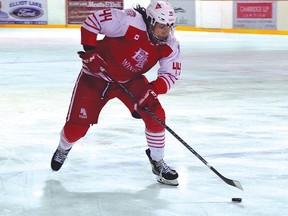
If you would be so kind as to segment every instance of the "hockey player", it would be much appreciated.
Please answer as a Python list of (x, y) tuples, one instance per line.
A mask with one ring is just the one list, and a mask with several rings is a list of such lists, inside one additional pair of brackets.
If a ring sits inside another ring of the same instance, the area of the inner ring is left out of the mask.
[[(115, 9), (106, 9), (95, 12), (88, 17), (81, 27), (81, 43), (85, 51), (78, 52), (83, 64), (81, 71), (75, 85), (65, 124), (61, 132), (59, 145), (52, 158), (51, 165), (52, 170), (59, 171), (74, 143), (86, 134), (91, 124), (96, 124), (101, 110), (110, 99), (117, 98), (125, 104), (134, 118), (141, 118), (145, 124), (145, 131), (148, 147), (146, 152), (152, 167), (152, 171), (156, 176), (158, 182), (170, 185), (178, 185), (178, 173), (164, 162), (165, 129), (145, 111), (144, 107), (148, 108), (165, 123), (165, 113), (157, 97), (158, 94), (165, 94), (178, 79), (181, 69), (179, 43), (173, 34), (175, 26), (175, 14), (172, 6), (167, 1), (152, 1), (146, 9), (138, 5), (132, 9), (121, 10)], [(149, 71), (158, 61), (160, 65), (156, 81), (149, 82), (143, 74)], [(119, 87), (119, 82), (136, 97), (131, 97)], [(97, 40), (97, 34), (106, 35), (102, 40)]]

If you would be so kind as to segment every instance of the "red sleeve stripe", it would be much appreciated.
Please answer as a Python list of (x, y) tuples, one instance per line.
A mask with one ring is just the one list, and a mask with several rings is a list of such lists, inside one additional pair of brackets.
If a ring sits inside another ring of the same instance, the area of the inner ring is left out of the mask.
[(99, 28), (98, 28), (100, 32), (101, 28), (100, 30), (101, 26), (95, 14), (92, 14), (93, 18), (92, 20), (90, 17), (92, 24), (93, 22), (94, 26), (99, 26)]
[[(97, 27), (97, 23), (98, 23), (96, 18), (92, 17), (95, 19), (93, 19), (90, 17), (88, 17), (89, 21), (91, 21), (91, 23), (93, 24), (93, 28), (94, 27), (98, 30), (100, 29)], [(92, 26), (88, 24), (88, 22), (84, 22), (88, 25), (90, 26)], [(94, 15), (94, 14), (93, 13), (93, 15)], [(95, 21), (96, 21), (96, 22), (95, 23)]]
[[(91, 29), (94, 29), (92, 30), (94, 33), (98, 33), (100, 31), (100, 29), (94, 26), (90, 25), (89, 24), (85, 23), (86, 24), (86, 26), (83, 25), (84, 28), (91, 31)], [(89, 28), (87, 28), (87, 25)], [(94, 30), (94, 31), (93, 31)]]
[(166, 73), (167, 74), (163, 74), (160, 76), (159, 77), (165, 80), (167, 84), (167, 85), (169, 88), (167, 89), (171, 89), (170, 88), (174, 83), (175, 85), (175, 83), (178, 79), (178, 78), (170, 74)]
[(95, 27), (94, 22), (92, 26), (90, 23), (89, 23), (85, 21), (83, 25), (84, 28), (91, 31), (91, 29), (96, 30), (97, 34), (100, 30), (96, 25)]
[(94, 14), (90, 15), (85, 21), (84, 20), (83, 27), (89, 31), (90, 31), (97, 34), (101, 31), (101, 26), (100, 26), (98, 21), (95, 15), (96, 14)]

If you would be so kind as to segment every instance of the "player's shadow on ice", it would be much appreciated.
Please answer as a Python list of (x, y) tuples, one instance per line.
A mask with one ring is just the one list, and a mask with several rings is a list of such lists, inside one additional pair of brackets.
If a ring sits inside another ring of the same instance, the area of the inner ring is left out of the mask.
[(115, 192), (75, 192), (69, 191), (64, 187), (62, 186), (61, 182), (54, 180), (47, 180), (44, 189), (44, 193), (40, 203), (41, 207), (33, 210), (33, 214), (28, 215), (43, 215), (47, 216), (48, 215), (54, 216), (58, 215), (65, 216), (67, 215), (72, 216), (95, 216), (93, 215), (122, 216), (136, 215), (139, 216), (150, 216), (157, 215), (157, 212), (163, 210), (167, 209), (168, 202), (158, 198), (161, 188), (170, 186), (161, 185), (158, 183), (151, 185), (144, 189), (135, 193)]

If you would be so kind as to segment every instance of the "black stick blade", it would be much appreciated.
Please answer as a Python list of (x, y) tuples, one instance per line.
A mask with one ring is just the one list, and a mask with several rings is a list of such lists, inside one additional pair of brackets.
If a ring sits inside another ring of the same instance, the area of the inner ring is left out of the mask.
[(227, 178), (222, 175), (214, 168), (208, 164), (206, 165), (216, 174), (226, 183), (243, 191), (243, 188), (240, 182), (236, 180), (234, 180)]

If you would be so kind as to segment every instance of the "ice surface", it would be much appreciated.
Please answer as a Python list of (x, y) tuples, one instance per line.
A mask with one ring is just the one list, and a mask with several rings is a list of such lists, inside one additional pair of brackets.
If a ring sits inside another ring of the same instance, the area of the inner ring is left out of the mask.
[[(86, 136), (74, 146), (65, 164), (59, 172), (51, 172), (50, 167), (50, 159), (57, 146), (60, 132), (64, 123), (73, 87), (81, 66), (81, 62), (75, 52), (81, 50), (79, 29), (2, 29), (0, 31), (0, 120), (0, 216), (48, 216), (52, 215), (71, 216), (99, 215), (104, 216), (184, 216), (188, 215), (205, 216), (286, 216), (288, 211), (288, 147), (287, 143), (288, 123), (288, 36), (186, 32), (175, 32), (181, 43), (183, 66), (181, 78), (171, 91), (160, 99), (167, 112), (167, 125), (171, 128), (225, 177), (240, 181), (245, 191), (241, 191), (226, 184), (171, 135), (167, 132), (166, 161), (179, 172), (179, 187), (174, 187), (162, 185), (156, 182), (144, 152), (146, 148), (143, 122), (132, 119), (124, 106), (116, 100), (109, 103), (100, 116), (99, 125), (94, 125)], [(231, 197), (242, 197), (242, 203), (231, 203)], [(155, 78), (157, 66), (147, 75), (151, 80)]]

